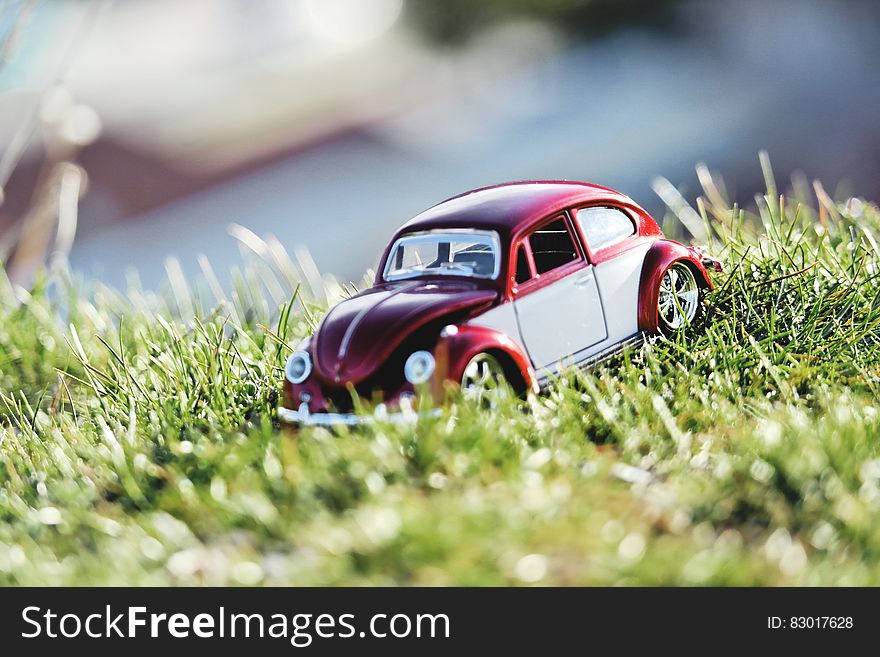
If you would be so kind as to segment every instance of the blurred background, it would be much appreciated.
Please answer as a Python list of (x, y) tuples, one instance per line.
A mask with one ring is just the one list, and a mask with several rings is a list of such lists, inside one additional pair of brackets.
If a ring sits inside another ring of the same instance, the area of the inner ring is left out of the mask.
[(193, 277), (203, 271), (205, 254), (223, 285), (242, 251), (277, 243), (298, 254), (302, 267), (357, 281), (375, 262), (394, 228), (427, 206), (466, 189), (516, 179), (567, 178), (596, 182), (625, 192), (657, 216), (665, 209), (651, 182), (662, 175), (690, 201), (698, 192), (697, 161), (722, 176), (729, 196), (747, 204), (764, 187), (756, 153), (767, 149), (779, 181), (821, 179), (829, 193), (880, 198), (880, 3), (871, 1), (521, 0), (6, 0), (0, 7), (0, 258), (14, 283), (27, 287), (41, 263), (68, 259), (75, 270), (119, 286), (136, 269), (145, 288), (160, 285), (171, 257), (177, 276)]

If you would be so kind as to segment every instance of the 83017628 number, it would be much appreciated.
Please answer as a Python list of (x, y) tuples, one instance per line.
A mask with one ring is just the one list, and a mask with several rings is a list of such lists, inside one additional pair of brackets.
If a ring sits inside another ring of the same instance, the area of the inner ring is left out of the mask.
[(854, 624), (853, 618), (849, 616), (793, 616), (786, 618), (775, 616), (769, 616), (767, 619), (767, 627), (770, 629), (849, 629), (853, 628)]

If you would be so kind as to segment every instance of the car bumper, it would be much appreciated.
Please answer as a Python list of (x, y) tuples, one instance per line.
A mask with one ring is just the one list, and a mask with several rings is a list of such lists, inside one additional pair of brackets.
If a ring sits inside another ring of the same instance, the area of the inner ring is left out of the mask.
[(422, 415), (436, 416), (441, 411), (435, 408), (429, 413), (419, 413), (411, 408), (405, 409), (398, 412), (389, 413), (383, 403), (379, 405), (372, 414), (338, 413), (318, 412), (314, 413), (310, 412), (306, 404), (302, 404), (296, 411), (285, 407), (279, 407), (278, 412), (279, 419), (283, 422), (297, 426), (322, 426), (326, 427), (339, 426), (358, 426), (382, 422), (387, 422), (395, 424), (414, 424)]

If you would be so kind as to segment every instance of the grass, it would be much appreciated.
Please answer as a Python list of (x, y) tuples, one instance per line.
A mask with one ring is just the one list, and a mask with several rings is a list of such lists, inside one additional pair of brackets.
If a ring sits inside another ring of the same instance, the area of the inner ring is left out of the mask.
[(711, 249), (728, 266), (708, 300), (705, 323), (678, 341), (655, 340), (594, 372), (567, 375), (548, 395), (486, 411), (458, 399), (439, 417), (422, 419), (414, 429), (382, 425), (332, 434), (316, 428), (294, 438), (281, 432), (275, 416), (284, 359), (328, 305), (348, 290), (303, 274), (276, 244), (245, 239), (262, 257), (248, 260), (227, 297), (205, 264), (205, 282), (189, 286), (173, 264), (165, 291), (147, 295), (133, 282), (125, 292), (72, 279), (63, 267), (48, 272), (28, 294), (0, 283), (0, 584), (171, 584), (428, 585), (587, 584), (880, 585), (880, 415), (876, 396), (880, 375), (880, 210), (862, 201), (834, 204), (820, 188), (779, 196), (767, 165), (768, 191), (749, 212), (727, 205), (720, 185), (704, 174), (705, 193), (696, 206), (710, 234)]

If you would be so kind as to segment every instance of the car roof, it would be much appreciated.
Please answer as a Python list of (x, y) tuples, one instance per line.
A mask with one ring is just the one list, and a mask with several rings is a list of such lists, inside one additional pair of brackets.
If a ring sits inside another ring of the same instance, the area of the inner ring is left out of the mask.
[(552, 213), (577, 204), (604, 201), (622, 203), (638, 207), (630, 198), (609, 188), (588, 183), (563, 180), (548, 181), (525, 181), (500, 184), (469, 191), (450, 198), (422, 212), (402, 226), (399, 233), (442, 228), (467, 228), (496, 230), (504, 234), (511, 234)]

